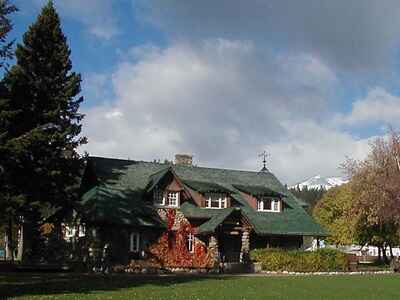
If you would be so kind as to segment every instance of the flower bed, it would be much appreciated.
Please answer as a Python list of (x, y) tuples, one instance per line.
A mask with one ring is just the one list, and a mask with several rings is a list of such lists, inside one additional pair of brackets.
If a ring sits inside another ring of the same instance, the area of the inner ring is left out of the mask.
[(313, 252), (297, 251), (287, 251), (279, 249), (264, 248), (262, 249), (256, 249), (251, 252), (251, 258), (253, 261), (261, 263), (263, 271), (276, 271), (281, 272), (285, 271), (290, 272), (324, 272), (347, 271), (349, 270), (349, 260), (346, 254), (336, 250), (328, 249), (321, 249)]

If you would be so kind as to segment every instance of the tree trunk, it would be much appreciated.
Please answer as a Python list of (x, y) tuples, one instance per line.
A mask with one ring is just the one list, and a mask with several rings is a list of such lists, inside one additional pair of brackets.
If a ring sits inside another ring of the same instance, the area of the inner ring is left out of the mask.
[(381, 247), (380, 246), (376, 246), (378, 247), (378, 260), (380, 263), (382, 259), (381, 252)]
[(384, 264), (385, 263), (389, 262), (388, 261), (387, 254), (386, 256), (386, 251), (387, 247), (386, 249), (387, 246), (386, 245), (382, 247), (383, 257)]
[(398, 155), (394, 155), (397, 167), (398, 172), (400, 172), (400, 159)]
[(12, 226), (12, 222), (11, 218), (9, 218), (8, 223), (6, 230), (5, 237), (5, 256), (6, 260), (10, 260), (12, 261), (14, 260), (13, 237)]
[(23, 245), (21, 257), (22, 260), (30, 260), (32, 257), (32, 250), (34, 239), (36, 238), (35, 234), (37, 234), (33, 229), (33, 223), (30, 221), (25, 220), (22, 224), (23, 230)]
[(392, 246), (389, 244), (390, 256), (392, 260), (394, 258)]
[(22, 261), (23, 257), (24, 243), (24, 224), (23, 219), (20, 225), (19, 223), (18, 245), (17, 256), (17, 260)]

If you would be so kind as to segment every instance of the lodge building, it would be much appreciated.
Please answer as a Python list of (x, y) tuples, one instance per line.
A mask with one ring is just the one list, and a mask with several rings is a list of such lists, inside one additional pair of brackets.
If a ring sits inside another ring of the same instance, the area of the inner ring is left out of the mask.
[(80, 224), (85, 224), (85, 235), (79, 229), (79, 237), (87, 239), (92, 238), (111, 245), (113, 263), (126, 264), (133, 260), (148, 260), (162, 267), (199, 268), (213, 268), (222, 257), (226, 262), (237, 262), (246, 263), (249, 258), (249, 251), (258, 247), (303, 248), (306, 238), (326, 236), (326, 232), (305, 211), (302, 202), (294, 197), (265, 166), (260, 172), (200, 167), (193, 165), (191, 155), (176, 155), (175, 163), (148, 162), (97, 157), (89, 157), (82, 181), (82, 198), (77, 210), (80, 217)]

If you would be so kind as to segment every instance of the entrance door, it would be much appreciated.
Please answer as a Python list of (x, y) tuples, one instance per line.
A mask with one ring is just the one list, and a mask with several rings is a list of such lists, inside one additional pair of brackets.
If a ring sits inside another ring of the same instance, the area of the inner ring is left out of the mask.
[(219, 245), (221, 253), (225, 256), (225, 261), (228, 262), (239, 262), (240, 260), (241, 244), (241, 235), (238, 231), (238, 234), (222, 233), (221, 234), (219, 240)]

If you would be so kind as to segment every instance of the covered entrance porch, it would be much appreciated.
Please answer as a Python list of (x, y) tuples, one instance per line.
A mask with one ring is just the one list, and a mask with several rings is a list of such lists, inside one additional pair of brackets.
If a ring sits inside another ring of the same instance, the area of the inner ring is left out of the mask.
[(215, 230), (215, 236), (218, 250), (219, 260), (228, 263), (245, 263), (249, 262), (250, 240), (250, 236), (252, 228), (247, 219), (242, 214), (240, 210), (235, 210), (218, 225)]

